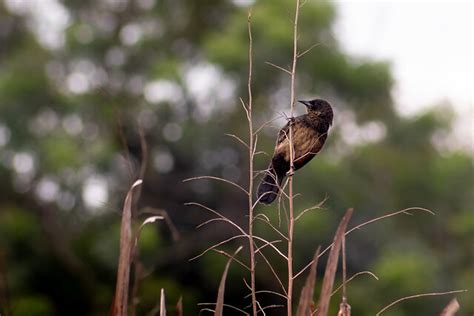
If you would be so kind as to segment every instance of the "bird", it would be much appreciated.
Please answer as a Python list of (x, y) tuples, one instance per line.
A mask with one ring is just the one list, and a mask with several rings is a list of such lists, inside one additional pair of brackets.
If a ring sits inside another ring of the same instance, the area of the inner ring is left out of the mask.
[(292, 133), (294, 153), (294, 161), (293, 159), (294, 170), (298, 170), (308, 163), (323, 147), (327, 138), (328, 131), (333, 122), (333, 111), (331, 105), (326, 100), (320, 99), (314, 99), (309, 101), (297, 100), (306, 106), (307, 114), (306, 114), (289, 119), (287, 124), (279, 131), (273, 156), (264, 176), (257, 190), (257, 200), (261, 203), (266, 204), (270, 204), (275, 200), (278, 195), (282, 181), (291, 172), (290, 164), (289, 127), (292, 126)]

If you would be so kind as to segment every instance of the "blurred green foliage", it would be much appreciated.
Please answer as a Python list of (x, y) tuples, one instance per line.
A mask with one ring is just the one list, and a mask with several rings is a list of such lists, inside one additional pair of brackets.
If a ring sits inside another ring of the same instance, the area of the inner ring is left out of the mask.
[[(112, 1), (63, 0), (39, 6), (15, 5), (15, 1), (0, 1), (0, 178), (0, 315), (104, 315), (112, 302), (118, 253), (121, 203), (142, 159), (139, 131), (142, 127), (148, 146), (148, 161), (139, 208), (147, 206), (165, 208), (180, 232), (180, 241), (173, 241), (168, 227), (162, 222), (144, 227), (139, 245), (141, 261), (147, 274), (139, 284), (137, 314), (145, 314), (157, 304), (161, 287), (165, 288), (170, 306), (183, 296), (185, 315), (198, 314), (198, 302), (214, 302), (225, 259), (214, 253), (188, 263), (188, 259), (234, 233), (224, 224), (209, 225), (197, 231), (195, 226), (210, 217), (200, 209), (183, 206), (183, 202), (196, 201), (206, 204), (245, 226), (246, 198), (231, 187), (208, 181), (185, 183), (181, 180), (203, 174), (221, 176), (244, 185), (247, 181), (247, 151), (224, 133), (233, 133), (246, 139), (247, 124), (238, 99), (246, 96), (247, 66), (247, 7), (230, 0)], [(377, 281), (362, 275), (348, 286), (349, 301), (356, 315), (372, 314), (399, 297), (418, 293), (465, 288), (473, 290), (474, 176), (472, 153), (455, 149), (449, 136), (455, 117), (448, 104), (441, 104), (412, 118), (398, 115), (391, 92), (394, 82), (389, 62), (350, 56), (343, 51), (335, 36), (336, 7), (328, 1), (309, 1), (303, 8), (300, 21), (300, 50), (319, 44), (299, 60), (297, 86), (299, 98), (321, 96), (331, 101), (337, 114), (327, 145), (317, 159), (296, 175), (297, 207), (302, 210), (328, 197), (325, 209), (306, 214), (296, 226), (295, 267), (304, 267), (318, 245), (328, 244), (344, 209), (354, 206), (353, 224), (407, 207), (419, 206), (436, 211), (436, 217), (423, 213), (399, 216), (364, 228), (348, 237), (348, 274), (370, 269), (381, 279)], [(285, 67), (290, 63), (292, 48), (291, 14), (293, 1), (256, 1), (253, 7), (255, 127), (288, 110), (289, 76), (265, 63), (269, 62)], [(438, 313), (450, 298), (425, 298), (395, 307), (389, 315), (425, 315)], [(227, 283), (225, 302), (243, 307), (249, 305), (243, 270), (233, 264)], [(264, 262), (258, 261), (257, 288), (278, 291), (278, 284)], [(281, 118), (260, 133), (259, 150), (271, 152), (277, 128), (285, 123)], [(271, 239), (279, 237), (266, 225), (256, 225), (257, 232)], [(257, 209), (278, 223), (278, 213), (274, 207)], [(285, 262), (268, 253), (276, 269), (285, 275)], [(463, 311), (474, 310), (474, 301), (460, 295)], [(262, 294), (261, 303), (282, 304), (281, 299)], [(260, 154), (256, 160), (257, 167), (264, 170), (269, 158)], [(45, 16), (54, 16), (58, 23), (47, 24)]]

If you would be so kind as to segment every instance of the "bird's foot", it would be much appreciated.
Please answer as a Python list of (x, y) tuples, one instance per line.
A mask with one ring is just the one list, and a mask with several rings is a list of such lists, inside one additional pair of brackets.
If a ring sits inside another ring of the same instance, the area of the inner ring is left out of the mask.
[(294, 175), (294, 171), (293, 170), (289, 170), (286, 174), (286, 176), (288, 176), (289, 177)]

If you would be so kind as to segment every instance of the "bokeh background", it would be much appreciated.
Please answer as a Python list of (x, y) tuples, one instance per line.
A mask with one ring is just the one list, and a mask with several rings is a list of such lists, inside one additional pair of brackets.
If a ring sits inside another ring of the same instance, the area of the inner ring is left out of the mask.
[[(245, 227), (246, 197), (228, 185), (208, 181), (182, 182), (191, 176), (212, 175), (247, 184), (247, 158), (245, 149), (224, 133), (233, 133), (246, 139), (247, 123), (238, 98), (246, 98), (247, 60), (247, 9), (253, 5), (254, 61), (254, 105), (256, 126), (289, 111), (289, 77), (264, 62), (287, 66), (291, 59), (293, 2), (285, 0), (257, 1), (205, 0), (1, 0), (0, 5), (0, 253), (0, 315), (105, 315), (112, 301), (119, 248), (120, 211), (127, 189), (137, 176), (142, 156), (139, 132), (142, 128), (148, 147), (146, 171), (138, 212), (148, 207), (166, 210), (180, 234), (178, 241), (164, 222), (144, 227), (140, 242), (140, 261), (146, 273), (137, 291), (137, 314), (145, 315), (157, 304), (160, 288), (165, 288), (170, 305), (183, 296), (186, 316), (199, 314), (198, 302), (214, 302), (225, 258), (212, 253), (192, 262), (187, 261), (209, 246), (234, 234), (228, 226), (217, 224), (196, 230), (196, 225), (209, 218), (209, 213), (183, 204), (192, 200), (211, 206)], [(354, 315), (370, 315), (399, 297), (418, 293), (470, 288), (471, 293), (459, 295), (463, 316), (473, 313), (474, 255), (474, 197), (472, 89), (472, 3), (419, 4), (334, 2), (309, 0), (300, 15), (300, 47), (320, 44), (298, 61), (297, 98), (326, 97), (333, 105), (336, 117), (327, 145), (317, 159), (296, 175), (297, 207), (301, 210), (328, 197), (323, 209), (303, 218), (296, 227), (295, 266), (300, 269), (309, 261), (317, 245), (328, 245), (343, 213), (349, 207), (355, 207), (352, 225), (405, 207), (420, 206), (436, 212), (436, 216), (418, 213), (379, 222), (349, 236), (347, 243), (349, 275), (367, 269), (379, 276), (378, 282), (367, 275), (353, 281), (347, 291)], [(397, 306), (386, 315), (432, 315), (438, 313), (451, 297), (417, 299)], [(236, 265), (231, 270), (226, 289), (226, 302), (245, 308), (250, 302), (244, 282), (245, 272)], [(285, 119), (278, 119), (260, 132), (258, 149), (271, 153), (275, 134)], [(257, 262), (257, 288), (276, 290), (279, 286), (261, 261)], [(258, 211), (276, 219), (276, 207), (258, 207)], [(277, 238), (268, 227), (258, 226), (258, 233), (270, 239)], [(285, 276), (285, 263), (269, 254), (276, 268)], [(262, 302), (281, 305), (280, 298), (262, 294)], [(269, 157), (258, 155), (255, 166), (265, 169)], [(146, 217), (137, 214), (137, 224)], [(236, 249), (238, 242), (225, 249)]]

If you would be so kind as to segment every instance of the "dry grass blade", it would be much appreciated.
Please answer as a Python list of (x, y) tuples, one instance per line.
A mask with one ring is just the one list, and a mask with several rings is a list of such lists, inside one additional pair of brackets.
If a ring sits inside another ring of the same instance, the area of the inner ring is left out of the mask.
[(161, 289), (160, 300), (160, 316), (166, 316), (166, 311), (165, 294), (164, 289)]
[(311, 306), (313, 301), (314, 289), (316, 281), (316, 271), (318, 260), (318, 258), (321, 247), (319, 246), (316, 251), (313, 260), (308, 277), (307, 278), (305, 284), (302, 289), (298, 306), (297, 312), (296, 316), (306, 316), (311, 315)]
[(455, 291), (442, 292), (428, 293), (413, 295), (401, 298), (389, 304), (380, 310), (376, 315), (377, 316), (381, 315), (384, 312), (391, 307), (403, 301), (415, 298), (431, 296), (439, 296), (452, 294), (459, 293), (467, 292), (467, 290), (453, 290)]
[(441, 316), (454, 316), (458, 310), (459, 310), (460, 306), (456, 298), (453, 298), (443, 310), (440, 315)]
[(131, 256), (132, 261), (135, 256), (137, 250), (139, 239), (140, 241), (141, 232), (145, 225), (152, 223), (153, 223), (158, 220), (162, 220), (165, 218), (162, 216), (151, 216), (144, 220), (145, 221), (141, 224), (136, 232), (134, 241), (134, 245), (132, 249)]
[(182, 296), (181, 296), (178, 301), (176, 305), (176, 310), (175, 315), (178, 316), (183, 316), (183, 309)]
[(132, 249), (132, 239), (131, 220), (132, 212), (133, 192), (142, 182), (141, 178), (133, 184), (128, 192), (124, 203), (121, 226), (119, 263), (118, 266), (116, 287), (113, 305), (110, 311), (110, 315), (127, 315), (128, 303), (130, 268)]
[(161, 216), (163, 217), (172, 235), (173, 242), (174, 241), (178, 241), (180, 237), (180, 234), (173, 222), (168, 214), (166, 210), (148, 207), (143, 210), (143, 211), (139, 213), (139, 215), (146, 214), (151, 214)]
[(326, 316), (328, 312), (334, 280), (337, 269), (337, 265), (339, 257), (339, 253), (341, 248), (342, 243), (348, 223), (352, 215), (353, 209), (348, 209), (345, 214), (340, 223), (336, 232), (332, 247), (329, 256), (327, 264), (323, 281), (321, 293), (319, 301), (319, 309), (317, 315), (320, 316)]
[(225, 285), (226, 280), (229, 268), (231, 263), (233, 259), (237, 254), (244, 247), (240, 246), (234, 253), (232, 257), (228, 260), (223, 273), (221, 279), (218, 291), (218, 293), (215, 310), (214, 315), (217, 316), (222, 316), (223, 314), (224, 301)]

